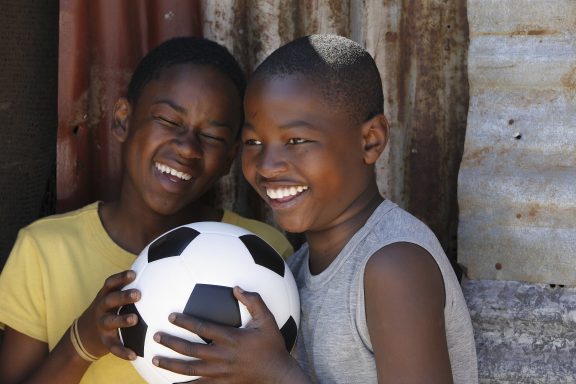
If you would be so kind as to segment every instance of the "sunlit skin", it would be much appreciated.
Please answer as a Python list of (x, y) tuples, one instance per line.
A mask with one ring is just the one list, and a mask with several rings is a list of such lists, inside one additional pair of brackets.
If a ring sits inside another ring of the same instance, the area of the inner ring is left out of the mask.
[[(384, 115), (377, 115), (365, 121), (355, 121), (328, 101), (318, 90), (322, 85), (296, 75), (252, 79), (245, 97), (245, 124), (242, 134), (242, 165), (246, 179), (269, 205), (278, 224), (287, 231), (305, 233), (310, 248), (309, 265), (311, 273), (318, 274), (325, 270), (381, 202), (374, 174), (374, 165), (387, 144), (388, 128)], [(444, 324), (444, 290), (442, 278), (435, 261), (426, 250), (410, 243), (395, 243), (379, 249), (370, 257), (364, 272), (366, 319), (375, 358), (379, 383), (452, 383)], [(175, 315), (171, 320), (176, 324), (213, 341), (211, 345), (192, 343), (161, 333), (154, 335), (157, 341), (175, 350), (202, 359), (189, 362), (158, 357), (154, 361), (161, 367), (182, 373), (208, 377), (205, 382), (232, 383), (307, 383), (311, 382), (283, 347), (276, 324), (259, 295), (235, 289), (234, 294), (249, 310), (253, 318), (245, 330), (225, 327), (184, 315)]]
[[(224, 75), (210, 67), (184, 64), (170, 67), (164, 70), (159, 77), (146, 84), (136, 104), (132, 105), (125, 99), (120, 99), (115, 106), (113, 136), (122, 146), (124, 171), (119, 200), (101, 204), (99, 213), (104, 226), (113, 240), (125, 250), (137, 254), (154, 238), (169, 229), (188, 222), (202, 220), (221, 220), (222, 212), (202, 203), (200, 198), (214, 183), (217, 179), (228, 171), (237, 151), (237, 134), (241, 121), (241, 98), (232, 82)], [(50, 354), (46, 344), (8, 327), (1, 346), (0, 382), (8, 384), (17, 383), (78, 383), (89, 366), (74, 350), (66, 333)], [(134, 271), (126, 271), (111, 276), (107, 279), (90, 306), (79, 319), (79, 330), (84, 347), (94, 356), (102, 356), (110, 352), (121, 358), (131, 360), (136, 358), (135, 353), (122, 345), (118, 337), (118, 328), (132, 326), (138, 321), (135, 315), (117, 316), (116, 311), (120, 306), (138, 301), (141, 293), (136, 290), (119, 291), (123, 287), (135, 279)]]

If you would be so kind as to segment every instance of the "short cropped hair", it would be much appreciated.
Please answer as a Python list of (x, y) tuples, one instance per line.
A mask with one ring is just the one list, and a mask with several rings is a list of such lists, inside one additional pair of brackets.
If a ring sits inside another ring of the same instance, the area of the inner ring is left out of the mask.
[(326, 34), (319, 34), (299, 38), (279, 48), (261, 63), (254, 72), (253, 77), (258, 78), (292, 75), (301, 75), (312, 82), (320, 90), (327, 101), (347, 113), (356, 122), (362, 123), (383, 112), (383, 106), (384, 100), (381, 79), (376, 63), (368, 52), (356, 42), (342, 36)]
[(200, 37), (178, 37), (167, 40), (153, 49), (141, 59), (134, 72), (128, 85), (127, 98), (131, 104), (135, 104), (138, 100), (144, 87), (152, 80), (158, 79), (162, 72), (169, 67), (180, 64), (193, 64), (213, 67), (231, 80), (238, 91), (239, 97), (243, 97), (246, 85), (246, 81), (244, 73), (236, 60), (225, 47), (213, 41)]

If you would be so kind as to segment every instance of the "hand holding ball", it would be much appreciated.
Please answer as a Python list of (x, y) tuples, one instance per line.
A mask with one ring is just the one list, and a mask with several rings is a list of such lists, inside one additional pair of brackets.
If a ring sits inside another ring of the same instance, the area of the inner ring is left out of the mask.
[(251, 318), (246, 308), (233, 297), (232, 288), (238, 286), (245, 290), (259, 293), (267, 307), (273, 315), (289, 350), (295, 345), (300, 312), (298, 292), (293, 276), (281, 256), (263, 240), (256, 235), (240, 227), (218, 222), (199, 222), (175, 228), (156, 239), (143, 250), (132, 266), (137, 275), (136, 280), (124, 289), (136, 288), (142, 292), (141, 301), (120, 308), (119, 314), (136, 313), (139, 318), (137, 326), (120, 329), (120, 336), (125, 346), (135, 351), (138, 356), (133, 364), (142, 377), (150, 383), (170, 383), (190, 381), (197, 378), (174, 373), (154, 366), (151, 360), (156, 355), (192, 360), (192, 357), (182, 355), (155, 342), (152, 337), (156, 332), (161, 331), (195, 342), (207, 342), (196, 335), (169, 322), (168, 315), (173, 312), (180, 312), (225, 325), (244, 327)]

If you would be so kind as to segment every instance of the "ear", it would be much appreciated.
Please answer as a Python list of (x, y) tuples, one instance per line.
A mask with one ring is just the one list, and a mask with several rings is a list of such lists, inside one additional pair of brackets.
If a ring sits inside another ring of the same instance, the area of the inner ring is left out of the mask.
[(388, 142), (389, 134), (389, 125), (384, 115), (379, 114), (362, 124), (362, 134), (364, 150), (364, 162), (367, 164), (374, 164), (384, 150)]
[(129, 131), (129, 123), (132, 112), (132, 107), (126, 98), (119, 98), (115, 105), (114, 110), (114, 118), (112, 126), (112, 132), (114, 137), (122, 144), (127, 139)]

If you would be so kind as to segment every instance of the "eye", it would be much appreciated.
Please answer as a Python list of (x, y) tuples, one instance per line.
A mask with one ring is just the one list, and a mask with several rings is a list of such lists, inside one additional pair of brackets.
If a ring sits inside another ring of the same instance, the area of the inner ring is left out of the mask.
[(244, 141), (244, 145), (249, 146), (261, 145), (262, 144), (261, 141), (254, 139), (248, 139)]
[(224, 142), (228, 141), (227, 140), (225, 137), (219, 136), (213, 134), (205, 133), (201, 133), (200, 136), (211, 141)]
[(166, 118), (162, 116), (154, 116), (152, 117), (163, 125), (171, 127), (179, 127), (180, 125), (180, 124), (170, 119)]
[(302, 144), (308, 142), (308, 140), (301, 138), (292, 138), (288, 140), (287, 144), (293, 145), (298, 144)]

